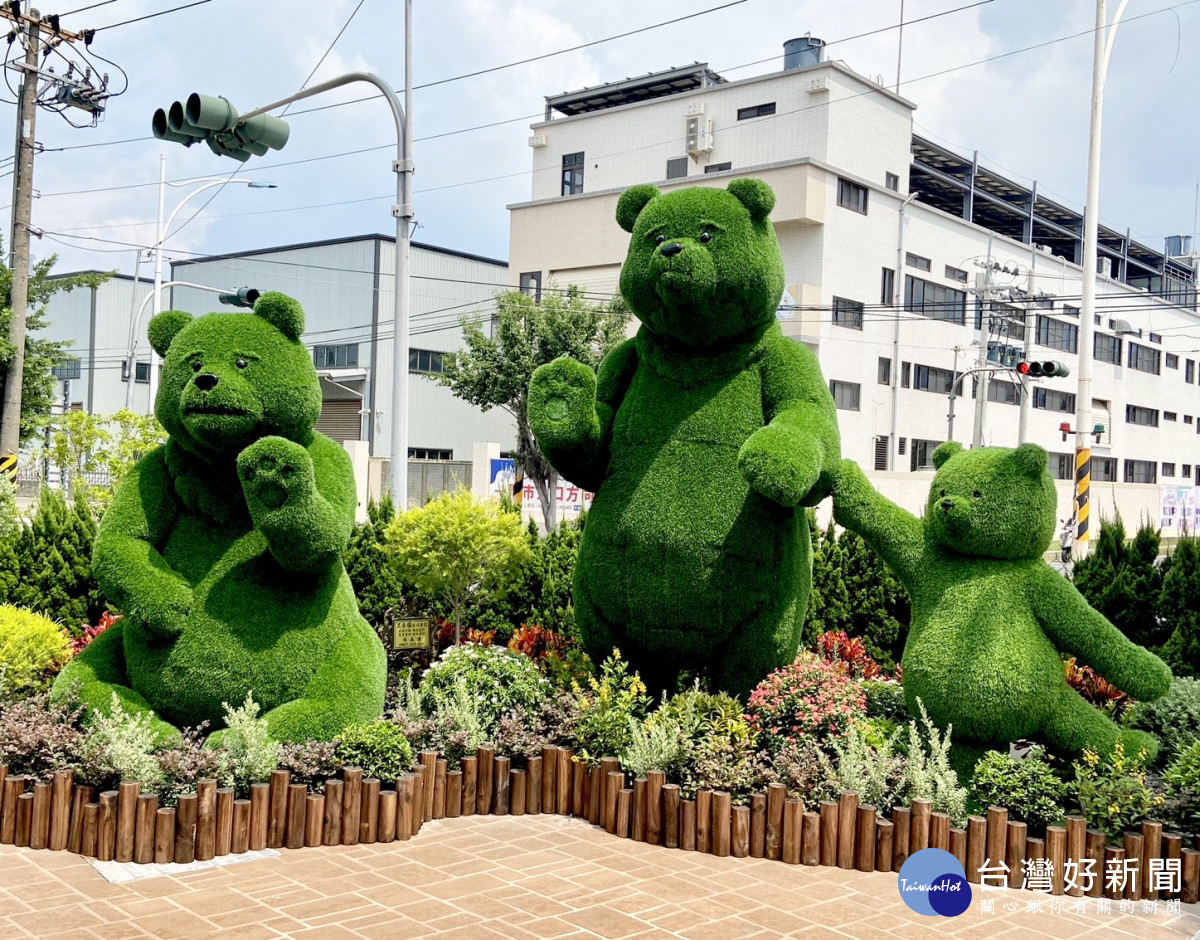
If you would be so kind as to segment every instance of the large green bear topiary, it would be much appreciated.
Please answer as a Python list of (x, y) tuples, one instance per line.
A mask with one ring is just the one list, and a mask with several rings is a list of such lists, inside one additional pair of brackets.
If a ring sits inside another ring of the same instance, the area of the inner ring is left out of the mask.
[(535, 371), (529, 395), (530, 422), (544, 455), (565, 478), (597, 494), (584, 529), (574, 580), (575, 613), (586, 648), (595, 659), (619, 647), (652, 687), (670, 688), (682, 670), (706, 674), (723, 690), (744, 695), (767, 673), (795, 658), (810, 588), (811, 545), (805, 508), (819, 502), (831, 488), (841, 452), (835, 410), (815, 357), (803, 344), (784, 337), (775, 320), (784, 282), (782, 257), (769, 217), (775, 194), (761, 180), (741, 179), (726, 189), (693, 188), (662, 195), (652, 186), (633, 187), (618, 200), (617, 221), (633, 235), (621, 276), (621, 292), (642, 324), (637, 334), (605, 357), (596, 376), (587, 366), (563, 357)]
[(1016, 449), (984, 448), (966, 451), (951, 441), (934, 450), (935, 474), (923, 520), (918, 519), (875, 492), (856, 463), (844, 460), (834, 494), (835, 521), (859, 533), (890, 565), (912, 599), (912, 621), (902, 660), (904, 693), (911, 710), (919, 697), (935, 722), (943, 728), (952, 724), (956, 768), (969, 771), (982, 751), (1025, 738), (1039, 738), (1057, 753), (1074, 756), (1087, 747), (1105, 755), (1121, 739), (1128, 754), (1144, 747), (1152, 760), (1158, 748), (1154, 738), (1141, 732), (1122, 730), (1067, 685), (1060, 651), (1074, 655), (1135, 698), (1152, 700), (1167, 692), (1172, 674), (1160, 659), (1128, 640), (1042, 559), (1055, 531), (1056, 492), (1044, 449), (1028, 443)]
[(150, 341), (165, 362), (154, 410), (170, 439), (134, 466), (102, 521), (94, 549), (94, 569), (102, 589), (127, 615), (87, 647), (61, 674), (54, 688), (60, 693), (78, 680), (86, 703), (107, 710), (115, 692), (126, 710), (154, 710), (162, 734), (207, 720), (220, 729), (225, 703), (241, 704), (249, 691), (264, 710), (272, 735), (279, 740), (332, 739), (348, 722), (375, 719), (383, 710), (386, 666), (382, 644), (361, 616), (340, 559), (353, 525), (356, 495), (350, 460), (342, 447), (313, 430), (321, 409), (320, 385), (310, 356), (300, 341), (304, 315), (298, 303), (278, 293), (261, 296), (251, 314), (212, 314), (195, 319), (179, 311), (166, 311), (150, 321)]

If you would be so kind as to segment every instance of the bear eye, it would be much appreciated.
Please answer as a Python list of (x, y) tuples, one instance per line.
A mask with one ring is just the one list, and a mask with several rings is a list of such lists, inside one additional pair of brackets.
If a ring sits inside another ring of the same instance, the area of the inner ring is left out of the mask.
[(194, 372), (199, 372), (203, 367), (202, 360), (194, 360), (192, 363), (192, 368)]
[(940, 493), (941, 498), (946, 496), (946, 490), (942, 489)]
[(239, 369), (245, 369), (248, 364), (246, 358), (238, 358), (235, 363), (236, 367)]
[(706, 244), (710, 242), (712, 238), (712, 234), (704, 230), (699, 237), (700, 242)]
[(982, 495), (981, 491), (976, 490), (973, 494), (974, 498), (978, 499), (982, 497)]
[(665, 236), (659, 233), (654, 240), (656, 245), (661, 245), (665, 240)]

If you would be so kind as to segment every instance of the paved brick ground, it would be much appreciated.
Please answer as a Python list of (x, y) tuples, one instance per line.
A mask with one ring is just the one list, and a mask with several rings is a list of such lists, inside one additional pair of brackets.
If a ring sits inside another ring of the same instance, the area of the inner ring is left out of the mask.
[(0, 937), (161, 938), (400, 938), (668, 938), (725, 940), (803, 935), (808, 938), (878, 938), (948, 936), (964, 938), (1195, 937), (1200, 931), (1200, 915), (1171, 915), (1162, 901), (1155, 913), (1100, 913), (1089, 899), (1087, 914), (1051, 911), (1051, 898), (1041, 898), (1042, 912), (1027, 912), (1031, 893), (987, 892), (995, 901), (995, 914), (980, 912), (978, 898), (968, 913), (948, 921), (914, 915), (898, 898), (895, 876), (790, 866), (777, 862), (715, 858), (620, 841), (576, 820), (552, 816), (516, 818), (466, 818), (429, 823), (410, 843), (284, 851), (283, 857), (203, 872), (118, 885), (105, 882), (85, 860), (68, 854), (0, 847)]

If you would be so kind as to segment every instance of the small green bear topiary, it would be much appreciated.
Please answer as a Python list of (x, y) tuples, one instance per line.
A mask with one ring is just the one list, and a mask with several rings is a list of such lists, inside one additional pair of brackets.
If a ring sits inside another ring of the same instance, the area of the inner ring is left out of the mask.
[(904, 692), (911, 711), (919, 697), (938, 726), (954, 728), (954, 763), (960, 773), (969, 773), (983, 752), (1023, 738), (1041, 738), (1056, 754), (1075, 755), (1088, 748), (1108, 755), (1120, 739), (1130, 754), (1144, 748), (1152, 759), (1158, 743), (1146, 733), (1120, 729), (1067, 685), (1059, 650), (1077, 656), (1136, 699), (1161, 697), (1170, 685), (1171, 673), (1160, 659), (1129, 641), (1083, 599), (1072, 585), (1041, 558), (1055, 532), (1056, 492), (1044, 449), (1028, 443), (1016, 449), (984, 448), (967, 451), (949, 441), (934, 451), (935, 474), (924, 518), (916, 518), (877, 493), (855, 463), (844, 460), (833, 498), (836, 522), (859, 533), (892, 568), (912, 599), (912, 621), (902, 660)]
[(673, 689), (681, 671), (708, 674), (715, 687), (744, 697), (771, 670), (791, 662), (797, 652), (811, 583), (811, 544), (805, 510), (828, 495), (841, 451), (834, 404), (812, 351), (782, 334), (775, 317), (784, 285), (783, 260), (769, 216), (776, 196), (762, 181), (741, 178), (723, 189), (691, 187), (664, 195), (651, 185), (627, 190), (618, 201), (617, 221), (632, 237), (621, 275), (621, 293), (642, 324), (636, 336), (606, 355), (596, 375), (584, 364), (563, 357), (534, 371), (529, 394), (529, 420), (543, 454), (566, 479), (596, 493), (583, 534), (574, 579), (574, 612), (584, 644), (595, 662), (619, 646), (653, 689)]
[(242, 702), (251, 691), (277, 741), (331, 740), (349, 722), (371, 720), (383, 712), (386, 656), (378, 637), (359, 614), (353, 591), (340, 559), (353, 525), (356, 494), (349, 457), (336, 443), (313, 429), (321, 410), (320, 384), (310, 355), (300, 340), (304, 315), (298, 303), (280, 293), (266, 293), (250, 314), (212, 314), (195, 319), (177, 310), (158, 314), (149, 326), (150, 341), (165, 363), (154, 410), (170, 439), (140, 461), (127, 476), (101, 524), (94, 549), (94, 571), (102, 589), (127, 615), (93, 642), (64, 670), (54, 688), (60, 693), (79, 679), (83, 699), (94, 708), (109, 709), (114, 693), (128, 712), (154, 711), (160, 735), (207, 720), (215, 730), (224, 726), (224, 702)]

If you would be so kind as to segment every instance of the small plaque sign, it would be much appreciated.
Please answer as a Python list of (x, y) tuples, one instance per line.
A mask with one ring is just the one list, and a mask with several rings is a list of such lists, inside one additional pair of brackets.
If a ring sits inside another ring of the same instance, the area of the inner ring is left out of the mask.
[(399, 618), (393, 622), (393, 649), (416, 649), (429, 648), (431, 644), (431, 620), (427, 618)]

